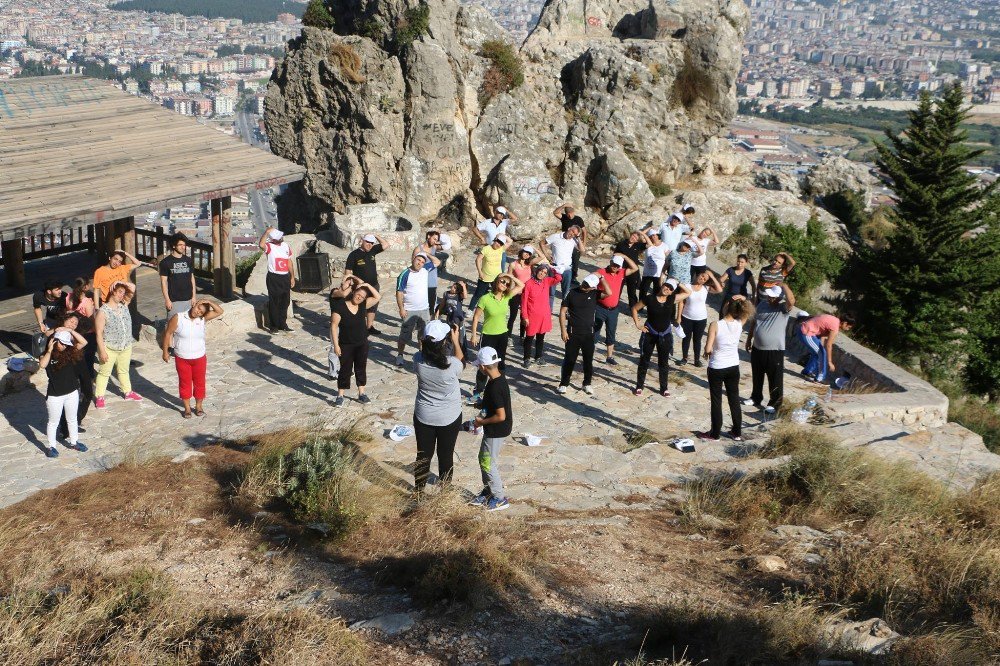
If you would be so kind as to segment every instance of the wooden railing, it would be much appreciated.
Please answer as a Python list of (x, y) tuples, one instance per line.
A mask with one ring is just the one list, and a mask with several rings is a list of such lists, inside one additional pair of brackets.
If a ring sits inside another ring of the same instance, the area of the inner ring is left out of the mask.
[[(92, 250), (94, 243), (92, 227), (78, 227), (80, 228), (64, 229), (58, 232), (53, 232), (21, 238), (25, 261), (70, 252), (82, 250)], [(0, 263), (2, 263), (2, 251), (0, 251)]]
[[(171, 234), (165, 233), (162, 227), (156, 227), (155, 230), (136, 229), (136, 257), (142, 261), (156, 262), (163, 256), (170, 251), (169, 241)], [(212, 245), (188, 239), (186, 242), (188, 254), (192, 259), (195, 276), (212, 279), (212, 258), (213, 250)]]

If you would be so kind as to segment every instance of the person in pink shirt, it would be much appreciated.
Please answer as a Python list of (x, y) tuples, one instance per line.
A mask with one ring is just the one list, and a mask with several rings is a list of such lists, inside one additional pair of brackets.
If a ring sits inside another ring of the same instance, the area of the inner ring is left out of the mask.
[(618, 307), (621, 297), (622, 289), (626, 278), (636, 273), (639, 269), (635, 262), (625, 255), (616, 253), (611, 258), (607, 267), (600, 269), (597, 274), (604, 278), (611, 290), (611, 295), (599, 300), (595, 316), (594, 335), (598, 335), (603, 327), (606, 326), (605, 342), (607, 351), (606, 362), (611, 365), (619, 365), (614, 358), (614, 347), (616, 343), (616, 334), (619, 311)]
[(530, 353), (531, 344), (535, 345), (533, 360), (536, 365), (545, 365), (542, 357), (544, 345), (544, 336), (552, 330), (552, 316), (550, 296), (550, 288), (563, 281), (563, 276), (555, 271), (548, 264), (538, 264), (534, 266), (532, 278), (525, 283), (521, 296), (521, 318), (526, 330), (523, 339), (523, 352), (524, 366), (528, 367), (532, 360)]
[[(509, 265), (506, 272), (516, 278), (519, 282), (526, 284), (532, 278), (532, 267), (542, 260), (531, 245), (525, 245), (519, 252), (516, 260)], [(514, 320), (520, 309), (523, 296), (519, 293), (511, 300), (509, 308), (508, 329), (512, 335), (514, 330), (513, 326)], [(522, 342), (525, 335), (524, 320), (522, 318), (519, 332)]]
[(836, 369), (832, 357), (834, 341), (841, 330), (848, 331), (853, 327), (854, 319), (852, 315), (845, 315), (841, 318), (827, 314), (821, 314), (809, 318), (799, 325), (798, 335), (800, 339), (809, 349), (809, 359), (803, 371), (803, 375), (808, 379), (817, 382), (824, 382), (828, 372), (832, 373)]

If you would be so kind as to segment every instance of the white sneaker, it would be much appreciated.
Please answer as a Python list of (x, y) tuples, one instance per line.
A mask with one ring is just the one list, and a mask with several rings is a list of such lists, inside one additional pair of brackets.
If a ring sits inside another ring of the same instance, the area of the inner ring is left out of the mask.
[(747, 399), (743, 399), (741, 404), (744, 406), (750, 407), (755, 406), (755, 404), (753, 400), (749, 398), (745, 398)]
[(594, 395), (594, 391), (590, 385), (588, 385), (583, 387), (583, 391), (588, 395)]
[(396, 359), (396, 366), (397, 366), (401, 367), (405, 365), (405, 362), (403, 357), (401, 354), (397, 354)]
[(767, 414), (774, 414), (776, 410), (775, 409), (774, 407), (769, 405), (764, 408), (764, 413)]
[(567, 391), (567, 386), (563, 385), (559, 385), (561, 386), (558, 386), (557, 391), (559, 394), (565, 394)]

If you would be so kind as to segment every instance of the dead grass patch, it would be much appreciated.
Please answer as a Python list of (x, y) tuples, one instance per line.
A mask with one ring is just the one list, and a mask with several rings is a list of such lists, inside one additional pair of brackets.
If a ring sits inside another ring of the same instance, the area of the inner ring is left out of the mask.
[(335, 43), (331, 45), (329, 52), (329, 58), (335, 63), (342, 74), (347, 80), (353, 83), (358, 84), (365, 82), (365, 78), (360, 72), (362, 65), (361, 59), (353, 47), (347, 44)]

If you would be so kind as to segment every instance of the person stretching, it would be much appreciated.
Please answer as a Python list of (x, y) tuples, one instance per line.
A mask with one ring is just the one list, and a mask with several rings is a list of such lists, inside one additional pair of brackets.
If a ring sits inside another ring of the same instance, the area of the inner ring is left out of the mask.
[[(522, 292), (524, 285), (512, 275), (502, 274), (495, 279), (490, 293), (486, 294), (479, 302), (473, 316), (471, 331), (471, 341), (474, 346), (479, 346), (478, 324), (482, 319), (482, 345), (496, 349), (502, 360), (505, 355), (510, 336), (507, 326), (510, 301)], [(474, 405), (480, 400), (487, 378), (485, 372), (478, 372), (474, 392), (468, 403)], [(500, 360), (502, 372), (505, 368), (504, 361)]]
[(56, 436), (61, 417), (65, 416), (69, 434), (69, 448), (86, 453), (87, 447), (78, 441), (78, 427), (77, 414), (81, 376), (80, 362), (83, 357), (82, 350), (87, 343), (83, 336), (67, 328), (56, 328), (50, 337), (45, 352), (40, 359), (40, 368), (45, 369), (48, 377), (48, 385), (46, 397), (46, 405), (48, 416), (46, 432), (48, 443), (46, 457), (54, 458), (59, 455), (56, 445)]
[(279, 230), (269, 226), (259, 241), (259, 248), (267, 255), (267, 267), (266, 284), (268, 295), (268, 311), (270, 330), (274, 333), (291, 331), (287, 324), (287, 315), (291, 300), (291, 292), (296, 283), (292, 250), (288, 244), (283, 241), (284, 234)]
[(591, 274), (584, 279), (580, 286), (572, 290), (562, 302), (559, 317), (562, 339), (566, 346), (558, 393), (565, 394), (576, 362), (582, 351), (583, 359), (583, 391), (590, 396), (594, 394), (591, 384), (593, 373), (593, 357), (595, 346), (594, 324), (598, 299), (609, 297), (611, 290), (604, 278), (596, 274)]
[(743, 405), (762, 409), (764, 378), (768, 380), (769, 394), (769, 402), (762, 410), (767, 414), (773, 414), (781, 406), (783, 399), (783, 380), (787, 325), (791, 310), (794, 306), (795, 297), (786, 282), (779, 285), (773, 285), (764, 290), (763, 297), (757, 306), (756, 314), (749, 327), (746, 343), (746, 348), (750, 353), (752, 377), (752, 390), (750, 398), (744, 400)]
[(531, 348), (534, 344), (533, 362), (540, 367), (546, 365), (543, 356), (545, 335), (552, 330), (551, 294), (554, 286), (563, 280), (563, 276), (547, 264), (534, 265), (532, 278), (525, 283), (521, 304), (521, 313), (525, 334), (523, 341), (523, 365), (528, 368), (532, 362)]
[(722, 408), (722, 394), (724, 386), (732, 421), (730, 436), (734, 441), (741, 441), (742, 414), (739, 395), (740, 372), (739, 367), (739, 345), (744, 323), (755, 314), (752, 303), (743, 296), (735, 296), (723, 318), (710, 326), (704, 355), (709, 361), (707, 376), (709, 387), (711, 407), (711, 431), (695, 433), (699, 439), (719, 441), (723, 421)]
[(476, 257), (475, 261), (478, 277), (477, 284), (470, 303), (470, 309), (475, 310), (479, 300), (489, 291), (497, 276), (504, 272), (504, 265), (506, 248), (511, 244), (512, 240), (503, 233), (499, 233), (491, 239), (490, 243), (482, 247)]
[(396, 365), (401, 367), (405, 363), (403, 357), (406, 343), (412, 338), (414, 331), (420, 331), (430, 319), (430, 309), (427, 284), (429, 271), (440, 263), (436, 257), (422, 253), (418, 253), (412, 257), (410, 267), (401, 272), (397, 279), (396, 297), (401, 323), (401, 327), (397, 345)]
[(481, 415), (476, 417), (473, 422), (474, 428), (483, 427), (484, 432), (478, 457), (484, 488), (469, 504), (476, 506), (485, 506), (487, 511), (497, 511), (509, 508), (509, 502), (505, 494), (499, 467), (499, 455), (504, 439), (511, 434), (513, 422), (509, 384), (501, 369), (503, 360), (492, 347), (485, 346), (480, 349), (477, 360), (478, 367), (488, 378), (483, 397)]
[(95, 326), (98, 350), (98, 360), (100, 365), (95, 385), (95, 409), (102, 409), (106, 407), (105, 395), (112, 370), (116, 369), (117, 377), (126, 401), (141, 401), (142, 397), (132, 390), (129, 373), (129, 369), (134, 341), (132, 335), (132, 321), (128, 306), (135, 289), (130, 283), (116, 282), (110, 286), (107, 302), (103, 303), (95, 316)]
[(344, 392), (350, 388), (351, 375), (353, 370), (358, 390), (358, 401), (363, 404), (370, 403), (370, 398), (366, 395), (367, 373), (367, 365), (369, 350), (369, 330), (367, 324), (367, 311), (377, 305), (382, 295), (372, 286), (362, 283), (353, 288), (348, 297), (334, 301), (331, 317), (331, 338), (335, 354), (340, 358), (340, 368), (337, 379), (338, 394), (333, 406), (342, 406), (344, 401)]
[(203, 403), (206, 393), (207, 354), (206, 341), (206, 323), (222, 315), (223, 311), (221, 306), (206, 299), (194, 303), (187, 312), (182, 312), (171, 317), (163, 337), (162, 348), (162, 358), (165, 363), (169, 362), (170, 350), (172, 346), (179, 383), (179, 394), (183, 407), (182, 417), (188, 419), (193, 417), (190, 402), (192, 395), (196, 401), (194, 415), (204, 416)]
[(685, 365), (688, 361), (688, 356), (692, 341), (694, 348), (694, 367), (702, 367), (702, 362), (700, 357), (702, 337), (706, 329), (708, 317), (707, 300), (709, 293), (720, 293), (722, 289), (714, 275), (711, 271), (705, 271), (696, 276), (694, 282), (690, 287), (690, 294), (684, 303), (682, 312), (681, 323), (685, 336), (682, 342), (682, 358), (677, 365)]
[[(507, 273), (517, 279), (522, 285), (527, 283), (532, 278), (532, 267), (542, 260), (531, 245), (526, 245), (519, 251), (517, 259), (508, 266)], [(513, 323), (519, 312), (522, 300), (522, 293), (512, 297), (510, 304), (510, 312), (507, 327), (513, 335)], [(519, 332), (522, 342), (525, 335), (524, 319), (521, 319)]]
[[(657, 353), (659, 380), (659, 391), (662, 396), (669, 397), (668, 384), (668, 365), (672, 343), (671, 327), (676, 323), (677, 304), (682, 303), (691, 293), (672, 278), (662, 281), (658, 293), (645, 296), (631, 310), (632, 319), (641, 334), (639, 342), (640, 356), (637, 373), (636, 387), (633, 392), (637, 396), (642, 395), (646, 376), (653, 351)], [(644, 307), (648, 313), (645, 324), (639, 323), (638, 314)]]
[(621, 294), (625, 280), (638, 271), (638, 267), (629, 257), (619, 254), (614, 254), (607, 267), (597, 271), (597, 276), (602, 277), (611, 290), (611, 294), (604, 298), (599, 299), (595, 317), (594, 332), (597, 336), (606, 324), (606, 333), (605, 338), (607, 355), (606, 362), (610, 365), (618, 365), (614, 357), (614, 350), (619, 312), (618, 308), (621, 298)]
[(846, 315), (840, 318), (827, 314), (821, 314), (807, 319), (799, 325), (798, 336), (809, 350), (809, 358), (802, 373), (805, 378), (818, 383), (825, 382), (828, 372), (832, 373), (836, 369), (833, 360), (833, 347), (835, 339), (840, 331), (848, 331), (853, 327), (854, 319), (852, 315)]

